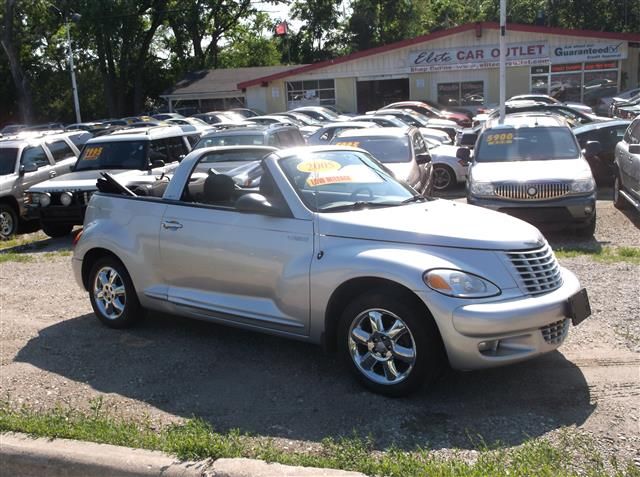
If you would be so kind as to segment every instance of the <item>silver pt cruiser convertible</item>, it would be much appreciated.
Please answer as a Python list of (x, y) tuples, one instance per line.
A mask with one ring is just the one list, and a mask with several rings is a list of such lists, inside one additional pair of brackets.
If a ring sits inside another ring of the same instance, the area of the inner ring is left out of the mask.
[(572, 322), (574, 326), (591, 314), (586, 292), (571, 272), (559, 266), (549, 245), (535, 227), (504, 214), (451, 201), (425, 199), (404, 183), (398, 182), (387, 168), (362, 149), (325, 146), (275, 151), (264, 158), (259, 188), (240, 188), (230, 176), (216, 172), (215, 163), (220, 161), (221, 148), (197, 149), (182, 161), (161, 197), (137, 196), (107, 175), (100, 192), (91, 196), (82, 233), (74, 251), (73, 266), (77, 281), (88, 291), (95, 314), (106, 325), (117, 328), (133, 324), (147, 308), (318, 343), (339, 351), (360, 381), (374, 391), (393, 396), (404, 395), (433, 380), (447, 362), (455, 369), (472, 370), (519, 362), (559, 348)]

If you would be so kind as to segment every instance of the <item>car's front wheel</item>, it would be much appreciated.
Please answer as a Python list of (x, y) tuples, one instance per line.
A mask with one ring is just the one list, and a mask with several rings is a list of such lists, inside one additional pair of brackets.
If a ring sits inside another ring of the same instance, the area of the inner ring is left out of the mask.
[(615, 207), (621, 210), (625, 209), (627, 205), (626, 200), (622, 197), (620, 193), (621, 187), (621, 183), (620, 178), (618, 173), (616, 173), (614, 178), (613, 195), (613, 203)]
[(14, 208), (12, 206), (5, 204), (0, 204), (0, 239), (5, 240), (10, 238), (17, 232), (18, 224), (18, 218)]
[(89, 291), (91, 304), (95, 314), (102, 323), (112, 328), (123, 328), (131, 326), (141, 318), (142, 312), (133, 284), (127, 271), (120, 261), (113, 257), (108, 256), (100, 259), (93, 265), (89, 278)]
[(443, 355), (439, 332), (433, 320), (426, 310), (413, 304), (413, 300), (400, 293), (393, 293), (380, 289), (367, 292), (354, 299), (344, 310), (340, 324), (339, 343), (340, 349), (348, 365), (362, 384), (377, 393), (395, 397), (404, 396), (435, 380), (443, 366)]
[(439, 191), (448, 189), (452, 187), (456, 182), (456, 177), (454, 171), (449, 167), (445, 165), (434, 165), (433, 172), (433, 188)]

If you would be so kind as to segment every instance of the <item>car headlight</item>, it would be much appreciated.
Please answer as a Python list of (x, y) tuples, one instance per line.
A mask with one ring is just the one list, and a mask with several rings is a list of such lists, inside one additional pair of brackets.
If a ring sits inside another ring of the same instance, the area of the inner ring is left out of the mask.
[(72, 203), (73, 199), (73, 194), (67, 191), (66, 191), (62, 193), (60, 197), (60, 201), (63, 206), (68, 206)]
[(495, 187), (493, 183), (487, 182), (480, 182), (470, 181), (470, 190), (471, 194), (481, 196), (491, 196), (495, 194)]
[(495, 285), (489, 281), (478, 276), (458, 270), (446, 269), (436, 269), (428, 271), (424, 274), (423, 279), (426, 285), (433, 290), (448, 296), (460, 298), (481, 298), (495, 296), (501, 293), (500, 289)]
[(592, 192), (595, 188), (595, 181), (591, 178), (586, 179), (576, 180), (571, 183), (571, 192), (580, 194), (581, 193), (588, 193)]
[(35, 205), (38, 204), (42, 207), (46, 207), (50, 205), (51, 201), (51, 195), (48, 193), (32, 193), (31, 196), (31, 203)]

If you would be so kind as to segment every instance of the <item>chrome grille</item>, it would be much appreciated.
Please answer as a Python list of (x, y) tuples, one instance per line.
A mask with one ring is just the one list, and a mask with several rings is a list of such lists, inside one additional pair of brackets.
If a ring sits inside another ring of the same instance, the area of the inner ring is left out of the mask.
[(544, 200), (562, 197), (570, 193), (570, 184), (560, 182), (546, 183), (526, 183), (504, 183), (496, 185), (495, 192), (497, 196), (509, 199), (526, 200)]
[(562, 284), (562, 278), (559, 265), (549, 245), (545, 244), (544, 246), (538, 249), (523, 251), (511, 252), (507, 252), (507, 256), (515, 269), (519, 278), (519, 284), (521, 289), (530, 294), (540, 294), (549, 292), (559, 288)]
[(564, 319), (550, 324), (540, 328), (544, 339), (548, 344), (558, 344), (562, 343), (566, 336), (568, 332), (570, 320), (568, 319)]

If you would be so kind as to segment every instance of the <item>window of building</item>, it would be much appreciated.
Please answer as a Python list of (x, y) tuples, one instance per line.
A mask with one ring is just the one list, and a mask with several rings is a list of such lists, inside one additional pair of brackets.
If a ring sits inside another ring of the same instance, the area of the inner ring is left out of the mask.
[(583, 102), (591, 106), (595, 105), (601, 97), (614, 95), (618, 92), (619, 70), (617, 61), (601, 61), (594, 62), (567, 64), (558, 64), (542, 66), (532, 66), (530, 72), (530, 93), (535, 94), (548, 94), (561, 101)]
[(327, 79), (323, 80), (312, 80), (287, 82), (287, 101), (289, 109), (304, 106), (314, 106), (335, 105), (335, 83), (333, 79)]
[(482, 105), (484, 102), (484, 81), (469, 81), (465, 82), (439, 83), (437, 89), (438, 102), (444, 106), (467, 106)]

